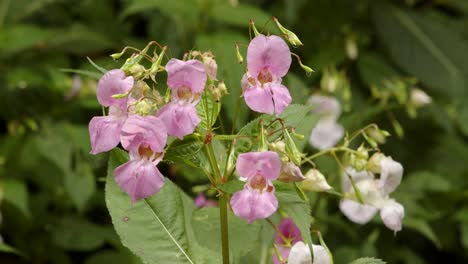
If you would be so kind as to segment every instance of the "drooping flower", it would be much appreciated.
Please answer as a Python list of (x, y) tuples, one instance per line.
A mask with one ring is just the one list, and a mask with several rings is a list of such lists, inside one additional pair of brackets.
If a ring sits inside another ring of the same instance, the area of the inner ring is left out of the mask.
[(162, 121), (165, 125), (169, 135), (177, 137), (181, 139), (186, 135), (193, 133), (196, 127), (202, 120), (198, 117), (196, 109), (194, 105), (182, 102), (174, 101), (169, 103), (162, 108), (158, 111), (157, 115)]
[(246, 220), (250, 223), (257, 219), (263, 219), (272, 215), (278, 209), (278, 201), (274, 194), (274, 187), (271, 181), (278, 178), (281, 170), (281, 160), (276, 152), (268, 151), (264, 152), (250, 152), (239, 155), (236, 164), (236, 170), (238, 175), (247, 179), (246, 183), (243, 190), (235, 193), (232, 197), (230, 203), (233, 210), (236, 215)]
[(130, 151), (130, 160), (116, 168), (114, 172), (115, 179), (120, 188), (126, 192), (131, 197), (132, 203), (150, 196), (154, 194), (160, 190), (164, 184), (164, 178), (163, 176), (156, 166), (162, 159), (164, 153), (153, 152), (149, 146), (145, 145), (141, 145), (137, 150)]
[(313, 262), (310, 250), (308, 245), (301, 241), (294, 244), (290, 251), (287, 264), (303, 264), (307, 263), (314, 264), (330, 264), (330, 257), (327, 251), (323, 246), (317, 245), (312, 245), (312, 248), (314, 257)]
[(354, 190), (347, 175), (343, 175), (342, 189), (345, 194), (346, 199), (343, 199), (340, 203), (340, 209), (347, 218), (356, 223), (361, 224), (367, 224), (380, 209), (380, 215), (385, 225), (395, 232), (401, 231), (401, 225), (404, 214), (404, 207), (393, 199), (389, 197), (389, 194), (394, 191), (401, 181), (403, 172), (403, 166), (389, 157), (381, 158), (380, 167), (380, 178), (377, 180), (372, 172), (366, 171), (357, 172), (351, 168), (347, 168), (346, 173), (352, 177), (364, 200), (364, 205), (356, 201)]
[(117, 99), (112, 97), (114, 95), (127, 93), (133, 86), (134, 80), (132, 76), (126, 77), (124, 72), (119, 69), (115, 69), (109, 71), (101, 77), (98, 84), (97, 93), (97, 98), (100, 104), (109, 108), (109, 112), (108, 116), (100, 116), (92, 118), (89, 124), (89, 130), (91, 145), (91, 154), (95, 154), (111, 150), (119, 144), (120, 138), (120, 131), (127, 117), (127, 107), (128, 101), (127, 97)]
[(291, 56), (289, 48), (285, 41), (277, 36), (267, 36), (260, 34), (250, 42), (247, 53), (247, 73), (243, 76), (242, 81), (243, 95), (249, 108), (256, 112), (280, 115), (285, 108), (291, 103), (291, 97), (287, 88), (281, 84), (282, 79), (288, 71), (291, 64)]
[(320, 150), (328, 149), (332, 147), (343, 137), (344, 133), (344, 129), (342, 125), (337, 122), (337, 120), (341, 113), (341, 108), (340, 104), (336, 98), (332, 97), (317, 95), (312, 95), (307, 103), (316, 107), (311, 111), (321, 117), (313, 129), (310, 138), (309, 143), (313, 146)]

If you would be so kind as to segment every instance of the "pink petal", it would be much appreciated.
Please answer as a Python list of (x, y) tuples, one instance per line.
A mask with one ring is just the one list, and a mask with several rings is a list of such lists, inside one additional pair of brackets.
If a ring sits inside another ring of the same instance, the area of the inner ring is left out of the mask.
[(164, 184), (164, 178), (163, 176), (152, 162), (146, 159), (137, 160), (131, 160), (117, 167), (114, 172), (116, 181), (119, 186), (124, 191), (131, 197), (133, 203), (138, 200), (141, 200), (154, 194), (160, 190)]
[(184, 61), (176, 59), (171, 59), (165, 66), (168, 76), (167, 85), (172, 89), (177, 89), (183, 87), (188, 87), (194, 93), (201, 93), (204, 88), (206, 83), (207, 77), (203, 63), (197, 60)]
[(277, 210), (278, 206), (278, 201), (273, 193), (265, 191), (261, 193), (257, 190), (244, 189), (244, 190), (235, 193), (232, 197), (230, 203), (233, 210), (236, 215), (246, 220), (251, 223), (255, 220), (260, 219), (264, 219), (270, 216)]
[(256, 175), (262, 175), (267, 179), (272, 180), (278, 178), (281, 171), (281, 160), (276, 152), (268, 151), (263, 152), (254, 152), (244, 153), (239, 155), (236, 164), (236, 171), (240, 177), (250, 178)]
[(251, 86), (251, 87), (243, 91), (243, 95), (247, 105), (252, 110), (260, 113), (273, 114), (275, 109), (273, 102), (273, 95), (269, 89), (265, 89), (259, 86)]
[(97, 98), (100, 104), (104, 106), (119, 105), (126, 105), (126, 99), (116, 99), (112, 98), (112, 95), (125, 93), (130, 90), (133, 86), (134, 80), (132, 76), (127, 77), (123, 71), (119, 69), (113, 69), (104, 74), (101, 78), (98, 83), (97, 92)]
[[(302, 241), (302, 237), (299, 229), (295, 224), (292, 218), (284, 218), (280, 223), (278, 227), (279, 231), (281, 232), (284, 237), (289, 238), (291, 239), (291, 243), (293, 244), (299, 241)], [(275, 234), (275, 242), (279, 245), (284, 245), (286, 241), (283, 241), (282, 237), (278, 234)]]
[(158, 111), (157, 116), (161, 119), (164, 124), (169, 135), (177, 137), (181, 139), (185, 136), (193, 133), (196, 127), (200, 122), (201, 120), (198, 116), (195, 106), (188, 104), (180, 104), (177, 102), (171, 102)]
[(266, 84), (272, 93), (273, 95), (273, 101), (276, 115), (279, 116), (287, 106), (291, 103), (292, 99), (288, 90), (286, 87), (280, 84), (272, 83), (268, 83), (270, 84)]
[(369, 222), (373, 217), (378, 210), (376, 207), (364, 204), (361, 204), (355, 201), (347, 199), (343, 199), (340, 203), (339, 207), (343, 214), (350, 220), (355, 223), (361, 224), (365, 224)]
[[(287, 247), (279, 246), (277, 246), (281, 256), (284, 261), (287, 261), (291, 248)], [(275, 264), (283, 264), (286, 262), (280, 262), (276, 253), (272, 255), (272, 262)]]
[(120, 140), (120, 136), (121, 128), (126, 119), (114, 116), (101, 116), (99, 117), (93, 117), (89, 124), (89, 131), (91, 146), (92, 148), (90, 154), (96, 154), (108, 151), (112, 149), (118, 145)]
[(164, 147), (166, 143), (167, 138), (167, 134), (166, 129), (164, 124), (158, 117), (154, 116), (146, 116), (132, 115), (127, 119), (122, 128), (120, 139), (123, 147), (127, 150), (137, 150), (140, 146), (144, 144), (149, 146), (153, 152), (163, 152)]
[(257, 77), (259, 73), (262, 69), (267, 68), (275, 76), (280, 78), (286, 75), (291, 64), (291, 54), (288, 46), (284, 40), (277, 36), (266, 36), (261, 34), (253, 39), (248, 46), (247, 57), (247, 65), (248, 71), (252, 76)]

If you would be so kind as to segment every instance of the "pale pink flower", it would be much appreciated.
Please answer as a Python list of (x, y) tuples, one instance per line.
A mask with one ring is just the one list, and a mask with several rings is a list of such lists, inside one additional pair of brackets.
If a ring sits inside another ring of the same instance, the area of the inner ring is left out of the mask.
[(159, 118), (155, 116), (145, 116), (133, 115), (128, 117), (121, 129), (120, 140), (122, 145), (127, 151), (136, 150), (141, 146), (147, 146), (154, 152), (163, 152), (167, 139), (167, 134), (165, 126)]
[(312, 245), (312, 247), (314, 258), (312, 262), (312, 257), (309, 246), (301, 241), (295, 244), (291, 249), (288, 258), (288, 264), (302, 264), (306, 263), (315, 264), (327, 264), (331, 263), (330, 257), (327, 251), (323, 246), (317, 245)]
[(120, 135), (121, 129), (127, 117), (126, 109), (122, 109), (122, 107), (117, 105), (116, 106), (112, 105), (109, 109), (109, 116), (98, 116), (92, 118), (89, 124), (89, 132), (91, 145), (91, 149), (90, 154), (96, 154), (108, 151), (112, 149), (118, 145), (120, 141)]
[(250, 152), (239, 155), (236, 164), (236, 170), (239, 176), (248, 179), (243, 190), (236, 193), (232, 196), (230, 203), (233, 210), (236, 215), (247, 220), (250, 223), (257, 219), (263, 219), (272, 215), (278, 209), (278, 201), (274, 194), (274, 187), (271, 181), (278, 178), (281, 170), (281, 160), (276, 152), (269, 151), (265, 152)]
[(114, 105), (126, 106), (126, 99), (116, 99), (111, 96), (118, 94), (123, 94), (129, 91), (133, 87), (134, 79), (131, 75), (127, 77), (123, 71), (119, 69), (113, 69), (104, 74), (100, 79), (98, 83), (97, 92), (96, 91), (98, 102), (102, 105), (108, 107)]
[[(280, 223), (277, 229), (281, 232), (282, 236), (276, 233), (275, 234), (275, 244), (279, 250), (280, 253), (283, 260), (287, 260), (292, 246), (297, 242), (302, 241), (302, 237), (300, 231), (291, 218), (284, 218)], [(272, 258), (273, 264), (281, 264), (281, 263), (276, 254), (273, 254)], [(283, 237), (287, 239), (287, 241), (284, 240)]]
[(197, 111), (194, 105), (187, 103), (183, 102), (173, 101), (164, 106), (163, 108), (158, 111), (157, 116), (161, 119), (164, 124), (169, 135), (177, 137), (181, 139), (185, 136), (193, 133), (196, 127), (201, 121), (197, 114)]
[(156, 166), (161, 161), (163, 154), (159, 153), (153, 152), (149, 146), (145, 146), (141, 145), (137, 150), (130, 151), (130, 160), (116, 168), (114, 172), (115, 179), (120, 188), (128, 194), (131, 198), (132, 204), (136, 201), (146, 198), (158, 192), (164, 186), (164, 178)]
[(289, 48), (285, 41), (277, 36), (271, 36), (259, 35), (250, 42), (247, 53), (247, 71), (242, 80), (243, 95), (249, 108), (256, 112), (280, 115), (285, 108), (291, 103), (291, 97), (287, 88), (281, 84), (282, 79), (288, 71), (291, 64), (291, 56)]
[(205, 87), (207, 76), (203, 63), (197, 60), (184, 61), (176, 59), (171, 59), (165, 66), (168, 76), (167, 82), (168, 86), (172, 91), (174, 96), (178, 99), (182, 99), (191, 98), (194, 94), (198, 94), (202, 93)]

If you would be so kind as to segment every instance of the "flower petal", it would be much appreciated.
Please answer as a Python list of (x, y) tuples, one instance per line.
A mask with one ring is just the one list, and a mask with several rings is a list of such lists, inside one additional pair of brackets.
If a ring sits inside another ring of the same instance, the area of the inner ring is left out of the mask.
[(344, 127), (332, 120), (320, 120), (313, 129), (310, 138), (309, 143), (314, 147), (320, 150), (328, 149), (336, 145), (337, 142), (340, 141), (344, 134)]
[(98, 117), (93, 117), (89, 124), (89, 131), (91, 146), (92, 148), (90, 152), (92, 154), (96, 154), (108, 151), (112, 149), (118, 145), (120, 140), (120, 136), (121, 128), (125, 120), (125, 119), (117, 117), (111, 116), (100, 116)]
[(376, 207), (370, 205), (362, 204), (359, 203), (355, 201), (347, 199), (343, 199), (345, 200), (340, 201), (340, 206), (339, 204), (340, 209), (345, 216), (350, 220), (355, 223), (361, 224), (365, 224), (369, 222), (373, 217), (378, 210)]
[(277, 210), (278, 206), (278, 201), (274, 194), (270, 192), (265, 191), (261, 193), (257, 190), (244, 189), (244, 190), (235, 193), (232, 197), (230, 203), (233, 210), (236, 215), (246, 220), (251, 223), (255, 220), (260, 219), (264, 219), (270, 216)]
[(236, 171), (240, 177), (250, 178), (258, 174), (263, 176), (267, 179), (272, 180), (278, 178), (281, 171), (281, 161), (277, 153), (272, 151), (266, 151), (264, 152), (254, 152), (244, 153), (239, 155), (236, 164)]
[(275, 110), (275, 106), (273, 102), (273, 95), (269, 89), (265, 89), (259, 86), (251, 86), (243, 91), (243, 95), (247, 105), (252, 110), (260, 113), (273, 114)]
[(404, 208), (401, 204), (397, 202), (392, 199), (390, 199), (390, 200), (386, 202), (383, 208), (381, 209), (380, 214), (381, 218), (384, 223), (386, 227), (394, 231), (395, 232), (401, 231), (402, 227), (402, 221), (404, 217), (405, 213)]
[(117, 167), (114, 172), (116, 181), (120, 188), (128, 194), (131, 198), (133, 203), (138, 200), (141, 200), (154, 194), (160, 190), (164, 184), (164, 178), (155, 165), (150, 161), (146, 159), (138, 159), (134, 160), (131, 160)]
[(99, 103), (104, 106), (119, 105), (126, 105), (126, 99), (116, 99), (112, 98), (112, 95), (125, 93), (133, 87), (134, 81), (133, 77), (131, 76), (126, 77), (125, 73), (119, 69), (114, 69), (109, 71), (101, 77), (98, 83), (97, 92), (96, 92)]
[(201, 93), (205, 87), (207, 77), (203, 63), (197, 60), (192, 60), (184, 61), (176, 59), (172, 59), (166, 64), (165, 68), (168, 73), (167, 85), (172, 89), (177, 89), (183, 87), (188, 87), (194, 93)]
[(346, 168), (346, 172), (342, 177), (342, 187), (341, 187), (343, 192), (348, 192), (352, 191), (352, 186), (350, 181), (348, 177), (348, 175), (353, 178), (353, 179), (356, 184), (360, 182), (361, 181), (370, 180), (374, 179), (374, 175), (372, 173), (365, 170), (358, 172), (353, 168), (352, 167), (348, 167)]
[(381, 170), (379, 185), (384, 195), (386, 195), (394, 191), (401, 182), (403, 173), (403, 169), (402, 165), (398, 162), (394, 161), (391, 157), (386, 157), (381, 160), (380, 164)]
[(197, 114), (196, 107), (190, 104), (186, 104), (175, 102), (171, 102), (158, 111), (157, 116), (161, 119), (165, 126), (168, 134), (172, 136), (178, 137), (179, 139), (183, 139), (183, 137), (192, 133), (193, 133), (196, 127), (201, 121)]
[(321, 119), (335, 120), (336, 121), (340, 115), (341, 113), (341, 107), (339, 102), (335, 97), (318, 95), (313, 95), (308, 99), (307, 103), (316, 107), (311, 112), (319, 114)]
[[(280, 223), (278, 227), (278, 229), (285, 238), (292, 239), (289, 241), (293, 244), (299, 241), (302, 241), (302, 238), (301, 233), (299, 229), (295, 224), (292, 218), (284, 218)], [(283, 245), (286, 243), (279, 234), (275, 234), (275, 243), (279, 245)]]
[(163, 150), (167, 140), (167, 134), (166, 129), (164, 124), (158, 117), (152, 116), (146, 116), (132, 115), (127, 119), (122, 128), (120, 137), (122, 145), (126, 150), (137, 150), (139, 146), (144, 144), (149, 146), (153, 152), (163, 152)]
[(273, 101), (276, 115), (279, 116), (287, 106), (291, 103), (292, 99), (290, 95), (289, 90), (284, 86), (280, 84), (270, 83), (266, 84), (272, 93), (273, 95)]
[(257, 77), (260, 71), (265, 68), (269, 69), (270, 72), (276, 76), (281, 78), (287, 73), (290, 67), (292, 59), (291, 58), (291, 54), (288, 46), (284, 40), (277, 36), (267, 36), (260, 34), (251, 41), (248, 47), (247, 54), (247, 65), (248, 71), (252, 76)]

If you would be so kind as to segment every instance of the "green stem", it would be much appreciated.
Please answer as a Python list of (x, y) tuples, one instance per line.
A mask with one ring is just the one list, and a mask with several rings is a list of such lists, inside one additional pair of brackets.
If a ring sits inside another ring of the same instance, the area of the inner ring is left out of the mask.
[(220, 209), (221, 231), (222, 248), (223, 264), (229, 264), (229, 247), (228, 228), (228, 213), (227, 215), (228, 210), (227, 206), (228, 200), (227, 194), (221, 194), (220, 199), (219, 197)]

